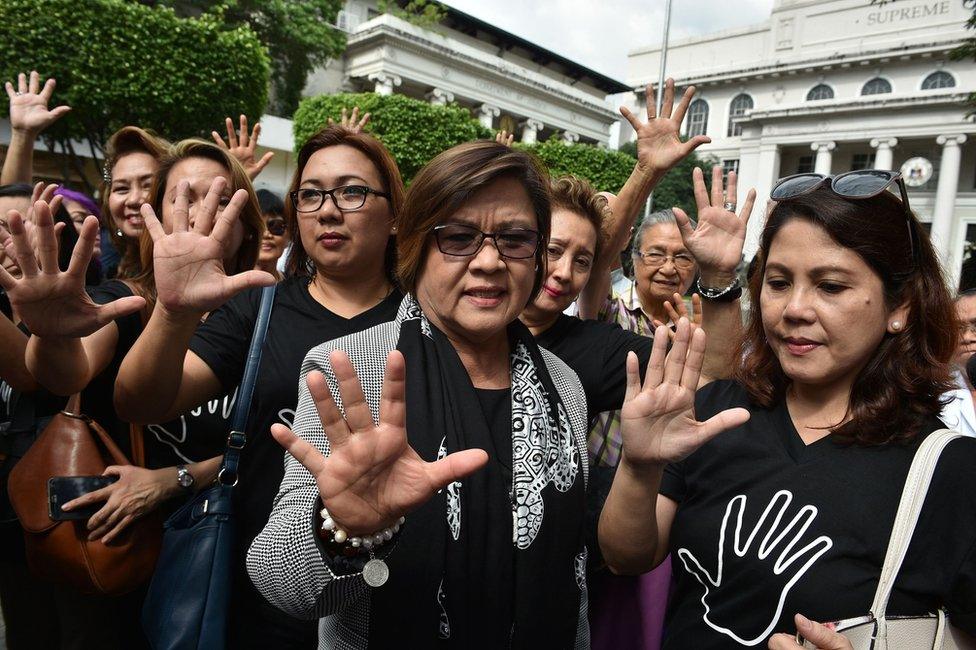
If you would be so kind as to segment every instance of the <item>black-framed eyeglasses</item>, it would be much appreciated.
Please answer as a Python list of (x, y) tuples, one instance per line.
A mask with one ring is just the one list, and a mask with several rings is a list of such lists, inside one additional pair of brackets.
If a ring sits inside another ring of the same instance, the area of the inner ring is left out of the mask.
[(285, 234), (287, 228), (284, 219), (278, 218), (271, 218), (266, 221), (266, 228), (273, 236), (281, 236)]
[(341, 211), (350, 211), (360, 209), (365, 203), (368, 195), (372, 194), (390, 199), (389, 193), (376, 190), (364, 185), (347, 185), (329, 189), (301, 188), (289, 194), (297, 212), (304, 213), (316, 212), (322, 208), (327, 197), (331, 197), (337, 208)]
[(909, 241), (913, 260), (917, 268), (919, 261), (919, 246), (918, 235), (913, 224), (914, 217), (911, 211), (907, 190), (901, 173), (895, 171), (867, 169), (848, 172), (834, 176), (815, 173), (806, 173), (793, 175), (780, 179), (773, 188), (770, 194), (771, 200), (781, 203), (791, 200), (811, 192), (829, 182), (832, 191), (842, 197), (855, 200), (872, 198), (887, 190), (893, 183), (897, 183), (906, 218), (909, 234)]
[(539, 232), (531, 229), (515, 228), (504, 229), (494, 233), (485, 233), (472, 226), (461, 224), (445, 224), (433, 228), (437, 246), (442, 253), (455, 256), (469, 256), (477, 254), (481, 248), (485, 239), (492, 239), (500, 256), (512, 259), (524, 259), (533, 257), (538, 251), (540, 236)]
[(695, 259), (690, 254), (684, 253), (678, 253), (674, 255), (669, 255), (661, 251), (655, 250), (649, 250), (651, 251), (637, 252), (636, 256), (640, 258), (644, 265), (650, 267), (659, 267), (664, 265), (670, 259), (675, 268), (683, 270), (687, 270), (693, 268), (695, 264)]

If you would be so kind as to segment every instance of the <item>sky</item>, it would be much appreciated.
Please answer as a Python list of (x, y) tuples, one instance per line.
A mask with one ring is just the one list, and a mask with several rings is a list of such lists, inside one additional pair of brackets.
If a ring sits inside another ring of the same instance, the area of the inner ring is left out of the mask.
[[(627, 81), (627, 53), (637, 48), (660, 43), (663, 29), (665, 0), (446, 0), (447, 4), (618, 80)], [(761, 22), (769, 16), (774, 0), (672, 0), (671, 39), (677, 39)]]

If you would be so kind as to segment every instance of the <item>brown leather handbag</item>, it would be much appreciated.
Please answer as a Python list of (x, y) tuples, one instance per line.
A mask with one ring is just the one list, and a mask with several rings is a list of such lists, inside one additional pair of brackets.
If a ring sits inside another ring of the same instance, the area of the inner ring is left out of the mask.
[[(49, 478), (57, 476), (100, 476), (109, 465), (132, 465), (106, 431), (91, 418), (65, 410), (55, 415), (9, 475), (9, 494), (12, 505), (24, 530), (28, 565), (36, 576), (57, 583), (66, 583), (84, 593), (120, 595), (147, 583), (153, 572), (160, 548), (162, 536), (162, 518), (158, 511), (147, 514), (128, 526), (125, 531), (108, 545), (101, 540), (88, 541), (87, 520), (54, 521), (49, 517), (47, 483)], [(130, 429), (134, 464), (144, 466), (143, 434), (137, 426)]]

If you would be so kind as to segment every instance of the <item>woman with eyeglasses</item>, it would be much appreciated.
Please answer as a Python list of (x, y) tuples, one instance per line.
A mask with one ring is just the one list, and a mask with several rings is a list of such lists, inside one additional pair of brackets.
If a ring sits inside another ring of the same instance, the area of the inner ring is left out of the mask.
[[(630, 390), (641, 394), (623, 408), (623, 456), (600, 522), (600, 543), (611, 569), (625, 573), (647, 572), (671, 552), (674, 575), (664, 648), (797, 647), (780, 633), (812, 632), (806, 620), (835, 621), (863, 616), (870, 610), (909, 466), (922, 439), (945, 426), (938, 418), (957, 336), (953, 309), (934, 248), (909, 208), (903, 185), (900, 200), (885, 189), (901, 179), (893, 172), (866, 170), (831, 178), (810, 174), (784, 179), (772, 191), (773, 206), (761, 236), (757, 271), (749, 281), (753, 309), (740, 345), (742, 360), (733, 380), (712, 382), (696, 392), (705, 337), (679, 324), (678, 339), (665, 363), (665, 347), (656, 343), (642, 389), (633, 360), (628, 363)], [(970, 481), (976, 458), (976, 441), (966, 438), (952, 441), (941, 457), (905, 559), (893, 587), (887, 615), (919, 616), (946, 608), (950, 623), (971, 634), (976, 632), (976, 495)]]
[[(393, 235), (404, 192), (399, 170), (389, 153), (374, 137), (332, 126), (311, 137), (301, 149), (285, 212), (288, 230), (296, 234), (288, 263), (287, 278), (278, 285), (250, 413), (235, 495), (238, 524), (228, 644), (236, 648), (314, 648), (317, 636), (315, 623), (292, 618), (265, 602), (246, 575), (244, 558), (247, 547), (266, 523), (283, 473), (283, 450), (269, 435), (272, 423), (292, 425), (298, 397), (297, 379), (305, 353), (319, 344), (393, 319), (402, 297), (393, 280)], [(116, 384), (116, 402), (124, 415), (135, 422), (163, 421), (233, 389), (241, 380), (261, 296), (259, 285), (273, 281), (267, 274), (226, 275), (214, 262), (221, 248), (201, 245), (206, 239), (197, 233), (171, 233), (154, 237), (158, 303), (145, 331), (123, 363)], [(200, 315), (211, 311), (205, 323), (198, 326)]]
[(257, 190), (257, 195), (262, 214), (265, 221), (265, 232), (262, 238), (258, 258), (255, 269), (270, 273), (280, 280), (281, 274), (278, 269), (279, 261), (292, 241), (285, 219), (285, 204), (275, 193), (265, 189)]
[(550, 216), (549, 178), (533, 157), (495, 142), (481, 141), (456, 146), (434, 158), (413, 180), (399, 222), (397, 278), (407, 293), (394, 321), (312, 348), (302, 366), (298, 407), (293, 429), (276, 424), (272, 433), (288, 450), (285, 473), (268, 525), (255, 540), (248, 555), (249, 574), (269, 601), (295, 616), (323, 619), (322, 647), (587, 647), (584, 520), (586, 406), (579, 380), (567, 366), (537, 344), (518, 316), (543, 283)]

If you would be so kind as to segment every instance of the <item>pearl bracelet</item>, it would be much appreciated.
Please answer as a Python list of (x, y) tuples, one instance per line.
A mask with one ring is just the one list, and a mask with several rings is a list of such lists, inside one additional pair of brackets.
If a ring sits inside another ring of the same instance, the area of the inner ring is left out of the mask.
[(398, 532), (405, 521), (405, 517), (400, 517), (394, 525), (372, 534), (359, 537), (350, 537), (347, 532), (339, 527), (324, 506), (319, 513), (322, 519), (321, 530), (332, 534), (332, 541), (338, 544), (348, 543), (352, 548), (362, 548), (368, 551), (379, 547), (392, 539), (394, 534)]

